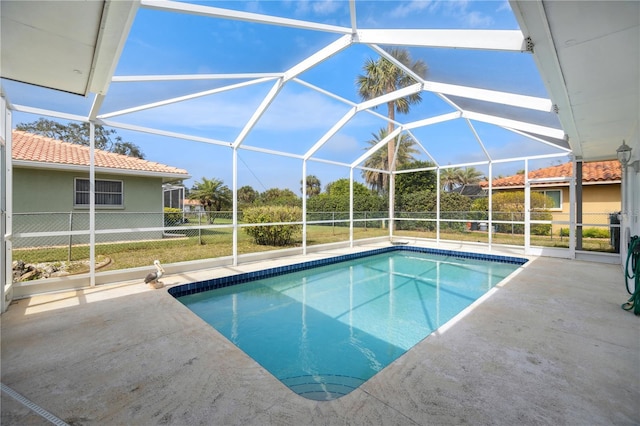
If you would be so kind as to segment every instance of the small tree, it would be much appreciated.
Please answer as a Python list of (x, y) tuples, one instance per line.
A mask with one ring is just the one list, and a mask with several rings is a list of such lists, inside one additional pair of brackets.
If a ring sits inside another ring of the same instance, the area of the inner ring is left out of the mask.
[[(396, 198), (404, 194), (409, 195), (419, 191), (430, 190), (435, 190), (437, 185), (437, 175), (435, 170), (424, 170), (408, 173), (397, 174), (395, 180), (395, 190)], [(430, 162), (416, 160), (412, 162), (399, 165), (397, 170), (422, 169), (436, 166), (435, 164)]]
[(246, 185), (238, 189), (237, 192), (238, 202), (239, 204), (248, 205), (253, 204), (260, 194), (252, 186)]
[[(512, 221), (524, 221), (525, 206), (525, 198), (524, 191), (505, 191), (493, 194), (492, 199), (492, 208), (493, 220)], [(553, 200), (549, 197), (540, 192), (532, 192), (530, 200), (532, 210), (535, 210), (534, 215), (536, 220), (552, 220), (552, 215), (545, 209), (545, 205), (553, 205)], [(496, 228), (498, 232), (513, 232), (519, 234), (524, 234), (524, 226), (520, 224), (496, 224)], [(535, 235), (549, 235), (552, 226), (548, 224), (533, 224), (531, 227), (531, 233)], [(478, 211), (488, 211), (488, 198), (480, 198), (473, 202), (472, 209)]]
[(271, 188), (260, 194), (256, 202), (257, 204), (264, 205), (278, 205), (297, 206), (301, 206), (302, 202), (301, 198), (297, 196), (294, 192), (288, 189)]
[[(330, 213), (337, 212), (348, 212), (350, 204), (350, 194), (349, 179), (339, 179), (328, 184), (325, 189), (325, 192), (310, 198), (307, 202), (307, 212), (326, 212)], [(386, 199), (377, 194), (375, 191), (369, 189), (363, 184), (358, 182), (354, 182), (354, 211), (359, 212), (366, 212), (387, 210)], [(331, 219), (331, 216), (318, 217), (318, 219)]]

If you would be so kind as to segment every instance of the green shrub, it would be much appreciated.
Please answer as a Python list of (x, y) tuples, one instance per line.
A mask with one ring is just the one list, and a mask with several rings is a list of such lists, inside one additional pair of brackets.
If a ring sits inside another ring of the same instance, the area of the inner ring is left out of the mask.
[(177, 208), (164, 207), (164, 222), (165, 226), (176, 226), (182, 224), (183, 213), (181, 209)]
[(610, 238), (610, 233), (608, 229), (602, 228), (587, 228), (582, 230), (582, 236), (585, 238)]
[[(543, 236), (549, 236), (551, 233), (552, 225), (550, 224), (532, 224), (531, 227), (531, 233), (532, 235)], [(552, 220), (552, 216), (549, 212), (548, 217), (541, 218), (537, 220)]]
[[(301, 234), (302, 224), (291, 224), (287, 224), (263, 226), (251, 226), (243, 228), (246, 233), (253, 238), (255, 243), (260, 245), (283, 246), (292, 245), (293, 239)], [(294, 206), (263, 206), (248, 208), (243, 211), (243, 221), (246, 223), (267, 223), (290, 222), (298, 222), (302, 221), (302, 211), (300, 207)]]

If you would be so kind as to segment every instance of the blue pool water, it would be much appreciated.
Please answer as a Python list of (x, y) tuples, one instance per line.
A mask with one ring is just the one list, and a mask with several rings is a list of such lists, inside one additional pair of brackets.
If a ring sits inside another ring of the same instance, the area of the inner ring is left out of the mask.
[[(348, 394), (464, 309), (524, 263), (525, 259), (486, 256), (411, 248), (390, 248), (365, 257), (359, 254), (353, 259), (328, 259), (324, 265), (299, 264), (292, 267), (258, 273), (258, 279), (248, 273), (236, 277), (239, 285), (228, 279), (216, 283), (204, 282), (200, 286), (186, 285), (169, 290), (178, 299), (295, 392), (309, 399), (328, 400)], [(199, 289), (219, 286), (206, 292)]]

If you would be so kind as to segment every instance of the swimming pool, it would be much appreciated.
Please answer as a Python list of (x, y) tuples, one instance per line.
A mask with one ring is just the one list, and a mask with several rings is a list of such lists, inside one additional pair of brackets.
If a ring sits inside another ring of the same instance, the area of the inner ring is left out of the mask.
[(527, 259), (408, 247), (389, 247), (381, 249), (178, 286), (170, 289), (170, 293), (246, 353), (297, 394), (312, 400), (330, 400), (348, 394), (452, 318), (525, 263)]

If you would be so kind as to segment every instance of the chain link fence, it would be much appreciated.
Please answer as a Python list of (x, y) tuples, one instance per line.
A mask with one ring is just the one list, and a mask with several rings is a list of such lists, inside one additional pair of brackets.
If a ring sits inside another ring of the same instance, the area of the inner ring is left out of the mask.
[[(440, 212), (440, 239), (452, 241), (466, 241), (487, 243), (490, 230), (493, 243), (521, 246), (525, 243), (524, 235), (525, 219), (525, 212), (493, 212), (490, 225), (487, 212), (479, 211)], [(583, 213), (582, 225), (576, 228), (582, 233), (582, 243), (579, 249), (604, 252), (619, 252), (620, 234), (618, 212), (610, 213)], [(531, 244), (537, 246), (569, 248), (569, 214), (546, 211), (531, 211), (530, 216), (530, 226)], [(437, 235), (437, 212), (396, 212), (394, 235), (435, 239)]]
[[(160, 213), (97, 212), (95, 216), (95, 236), (97, 268), (101, 271), (150, 266), (156, 258), (165, 263), (172, 263), (229, 256), (233, 254), (233, 222), (232, 211), (217, 212), (182, 212)], [(19, 281), (87, 272), (90, 246), (90, 220), (88, 212), (18, 213), (13, 215), (13, 246), (14, 280)], [(459, 211), (455, 212), (441, 212), (439, 220), (440, 238), (444, 240), (486, 242), (490, 231), (494, 242), (499, 244), (524, 245), (524, 214), (515, 212), (493, 212), (490, 225), (487, 212)], [(582, 232), (582, 249), (615, 252), (619, 250), (620, 236), (619, 222), (615, 213), (590, 213), (583, 215), (583, 223), (577, 229)], [(307, 212), (306, 245), (313, 245), (349, 241), (351, 232), (349, 212)], [(569, 247), (569, 216), (557, 213), (531, 212), (531, 245)], [(436, 239), (438, 219), (436, 212), (396, 212), (393, 235)], [(354, 212), (353, 235), (355, 240), (389, 235), (388, 211), (374, 212)], [(271, 250), (275, 247), (256, 245), (242, 228), (251, 225), (242, 223), (242, 212), (238, 212), (238, 254)], [(25, 276), (32, 272), (27, 265), (39, 265), (46, 264), (47, 273)], [(294, 245), (301, 246), (302, 234), (294, 237)], [(259, 226), (279, 226), (274, 224)]]

